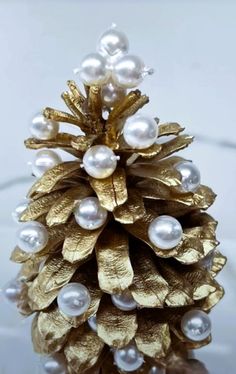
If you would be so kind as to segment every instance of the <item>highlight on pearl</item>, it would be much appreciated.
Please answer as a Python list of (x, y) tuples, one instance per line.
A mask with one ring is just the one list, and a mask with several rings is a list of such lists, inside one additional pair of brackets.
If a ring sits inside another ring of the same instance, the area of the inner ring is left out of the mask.
[(32, 164), (32, 171), (35, 176), (39, 178), (40, 177), (48, 170), (61, 163), (62, 161), (61, 157), (55, 152), (51, 150), (44, 150), (37, 152), (37, 153), (34, 160)]
[(22, 224), (17, 232), (17, 244), (19, 248), (26, 252), (35, 252), (39, 251), (44, 248), (47, 244), (48, 240), (48, 234), (47, 230), (45, 226), (39, 222), (35, 221), (30, 221)]
[(56, 137), (59, 131), (59, 123), (55, 121), (51, 120), (45, 118), (42, 113), (38, 113), (33, 119), (30, 125), (30, 131), (33, 137), (37, 139), (43, 140), (47, 140), (52, 139)]
[(157, 247), (163, 250), (169, 250), (177, 246), (181, 242), (183, 233), (182, 227), (178, 220), (173, 217), (166, 215), (162, 215), (153, 220), (149, 226), (148, 231), (148, 235), (151, 242)]
[(200, 173), (198, 169), (192, 162), (188, 161), (180, 161), (175, 167), (177, 171), (181, 174), (181, 185), (179, 188), (184, 192), (195, 192), (198, 188), (199, 187), (201, 182), (201, 178)]
[(30, 200), (26, 198), (24, 199), (18, 203), (13, 212), (12, 211), (12, 216), (13, 220), (17, 223), (21, 222), (20, 221), (21, 216), (23, 213), (27, 208)]
[(207, 339), (211, 332), (211, 322), (209, 317), (208, 314), (201, 310), (197, 309), (188, 312), (184, 315), (181, 321), (181, 328), (184, 335), (190, 340), (198, 342)]
[(22, 282), (18, 279), (12, 279), (3, 286), (1, 290), (1, 293), (6, 301), (11, 304), (17, 304), (18, 301), (21, 294), (22, 288)]
[(101, 96), (102, 102), (106, 107), (111, 108), (119, 102), (124, 98), (126, 94), (126, 90), (117, 86), (116, 86), (111, 82), (108, 83), (102, 87), (101, 92)]
[(140, 149), (144, 149), (149, 147), (155, 143), (158, 135), (158, 126), (156, 120), (151, 117), (141, 114), (136, 114), (136, 115), (129, 117), (126, 121), (124, 125), (123, 131), (123, 135), (126, 143), (133, 148)]
[(98, 52), (102, 54), (104, 56), (109, 58), (110, 57), (119, 57), (123, 54), (127, 54), (129, 47), (129, 42), (127, 37), (124, 32), (118, 30), (116, 26), (112, 26), (112, 27), (103, 33), (99, 39), (97, 46), (97, 48)]
[(67, 371), (65, 359), (63, 355), (58, 353), (57, 353), (52, 356), (45, 356), (41, 358), (42, 366), (43, 368), (45, 373), (50, 374), (67, 374)]
[(116, 168), (117, 164), (117, 158), (113, 151), (108, 147), (104, 145), (97, 145), (93, 146), (87, 150), (83, 158), (83, 166), (87, 173), (91, 176), (98, 179), (103, 179), (108, 177), (113, 174)]
[(138, 86), (142, 81), (144, 77), (143, 75), (145, 68), (143, 61), (137, 56), (131, 55), (126, 55), (119, 59), (115, 64), (113, 68), (112, 75), (113, 81), (119, 86), (125, 88), (133, 88)]
[(91, 53), (84, 58), (81, 64), (81, 67), (78, 72), (81, 80), (85, 84), (89, 86), (94, 85), (101, 85), (105, 84), (108, 80), (110, 75), (110, 71), (107, 68), (107, 63), (105, 58), (99, 54), (97, 53)]
[(158, 366), (154, 366), (150, 369), (149, 374), (165, 374), (165, 369), (161, 368), (156, 367)]
[(131, 372), (140, 369), (144, 362), (144, 357), (142, 353), (138, 351), (138, 350), (134, 344), (131, 344), (123, 348), (115, 350), (114, 355), (114, 359), (115, 363), (120, 370), (127, 372)]
[(93, 316), (88, 319), (88, 323), (90, 327), (92, 330), (92, 331), (97, 332), (97, 319), (95, 314), (94, 316)]
[(122, 294), (118, 295), (112, 295), (111, 298), (114, 305), (119, 309), (123, 311), (129, 311), (133, 310), (137, 308), (137, 304), (136, 302), (129, 291), (127, 291)]
[(87, 230), (94, 230), (99, 228), (105, 224), (107, 217), (108, 213), (107, 210), (102, 207), (99, 202), (98, 198), (94, 197), (87, 197), (89, 198), (85, 198), (75, 206), (74, 213), (75, 219), (79, 226)]
[(91, 301), (90, 294), (88, 290), (83, 284), (77, 283), (69, 283), (60, 290), (57, 299), (59, 311), (69, 317), (76, 317), (81, 315), (85, 313), (88, 309), (90, 305)]

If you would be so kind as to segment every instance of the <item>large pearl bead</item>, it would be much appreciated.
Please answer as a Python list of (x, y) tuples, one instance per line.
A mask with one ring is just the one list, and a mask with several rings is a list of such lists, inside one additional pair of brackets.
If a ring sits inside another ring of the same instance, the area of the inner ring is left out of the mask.
[(87, 197), (89, 198), (84, 198), (81, 202), (77, 204), (74, 210), (74, 214), (76, 222), (83, 228), (87, 230), (93, 230), (97, 229), (105, 224), (108, 215), (107, 210), (102, 207), (99, 202), (98, 198), (94, 197)]
[(122, 294), (118, 295), (113, 295), (111, 296), (113, 304), (119, 309), (123, 311), (129, 311), (133, 310), (137, 308), (137, 304), (135, 300), (133, 298), (130, 292), (125, 292)]
[(127, 144), (133, 148), (140, 149), (144, 149), (149, 147), (154, 144), (157, 138), (158, 134), (158, 126), (156, 121), (152, 118), (148, 116), (140, 114), (132, 116), (127, 119), (124, 125), (123, 132), (124, 138)]
[(52, 356), (46, 356), (42, 358), (42, 365), (45, 372), (45, 373), (50, 374), (67, 374), (66, 362), (62, 354), (57, 353)]
[(188, 161), (181, 161), (174, 167), (180, 172), (181, 176), (181, 185), (179, 188), (184, 192), (195, 192), (198, 188), (201, 182), (201, 178), (200, 173), (198, 169), (192, 162)]
[(83, 166), (87, 173), (91, 176), (98, 179), (103, 179), (108, 177), (113, 174), (113, 173), (116, 168), (117, 164), (117, 158), (112, 150), (108, 147), (104, 145), (97, 145), (93, 146), (87, 150), (83, 158)]
[(20, 221), (21, 216), (23, 213), (27, 208), (29, 203), (29, 199), (26, 199), (26, 198), (21, 201), (17, 205), (12, 213), (13, 220), (17, 223), (21, 222)]
[(115, 363), (120, 370), (127, 372), (131, 372), (137, 370), (142, 366), (144, 362), (144, 358), (142, 354), (138, 351), (135, 345), (130, 344), (130, 345), (121, 349), (117, 349), (114, 353), (114, 359)]
[(40, 177), (48, 170), (61, 163), (62, 162), (61, 158), (56, 152), (49, 150), (42, 150), (37, 153), (35, 158), (32, 164), (32, 169), (33, 173), (36, 177)]
[(127, 55), (120, 58), (114, 66), (112, 73), (112, 77), (115, 83), (119, 86), (125, 88), (132, 88), (136, 87), (142, 82), (143, 78), (143, 74), (145, 69), (144, 64), (140, 58), (136, 56), (132, 55)]
[(91, 298), (88, 289), (83, 285), (79, 283), (70, 283), (63, 287), (59, 292), (57, 300), (59, 309), (62, 313), (69, 317), (75, 317), (79, 316), (83, 314), (87, 311), (89, 307), (91, 302)]
[(211, 322), (209, 317), (206, 313), (201, 310), (196, 309), (188, 312), (184, 315), (181, 321), (181, 328), (184, 335), (189, 339), (197, 342), (201, 341), (205, 339), (210, 335), (211, 331)]
[(30, 125), (30, 131), (33, 137), (37, 139), (46, 140), (48, 140), (56, 137), (58, 133), (59, 129), (59, 123), (55, 121), (47, 119), (40, 113), (38, 113), (33, 119)]
[(4, 285), (1, 291), (3, 296), (6, 301), (12, 304), (16, 304), (19, 300), (20, 294), (21, 296), (22, 286), (22, 282), (19, 282), (21, 281), (17, 279), (13, 279), (8, 282), (8, 283)]
[(29, 221), (29, 222), (22, 224), (17, 233), (17, 244), (19, 248), (26, 252), (34, 252), (39, 251), (44, 248), (47, 244), (48, 240), (48, 234), (47, 230), (44, 225), (36, 221)]
[(89, 86), (94, 85), (102, 85), (107, 82), (108, 79), (110, 75), (110, 72), (106, 65), (107, 63), (105, 58), (99, 54), (97, 53), (91, 53), (84, 58), (81, 64), (81, 67), (79, 71), (79, 76), (83, 83)]
[(103, 33), (100, 38), (97, 45), (98, 52), (102, 54), (106, 57), (118, 57), (128, 52), (129, 44), (128, 38), (127, 37), (123, 32), (119, 30), (115, 27), (113, 27)]
[(157, 247), (163, 250), (168, 250), (173, 248), (177, 246), (180, 242), (182, 238), (183, 233), (181, 225), (178, 220), (170, 216), (162, 215), (153, 220), (149, 226), (148, 231), (148, 235), (151, 242)]
[(97, 319), (95, 314), (94, 316), (93, 316), (88, 319), (88, 323), (91, 329), (95, 332), (97, 332)]
[(109, 82), (109, 83), (103, 86), (101, 92), (101, 96), (102, 102), (105, 107), (111, 108), (113, 107), (124, 98), (126, 94), (126, 90), (117, 86), (116, 86), (111, 82)]

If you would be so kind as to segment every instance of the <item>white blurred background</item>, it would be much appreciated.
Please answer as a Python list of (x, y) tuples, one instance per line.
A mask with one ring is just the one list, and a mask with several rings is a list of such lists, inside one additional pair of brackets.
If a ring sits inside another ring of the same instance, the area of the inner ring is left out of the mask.
[[(218, 236), (221, 243), (221, 249), (229, 258), (228, 265), (219, 279), (226, 287), (226, 297), (212, 314), (214, 339), (212, 344), (197, 353), (197, 357), (203, 359), (212, 374), (230, 374), (234, 372), (236, 337), (236, 318), (235, 314), (236, 300), (234, 285), (236, 273), (236, 262), (235, 258), (236, 244), (235, 216), (236, 198), (235, 188), (236, 182), (236, 51), (235, 47), (236, 29), (236, 1), (231, 0), (152, 0), (116, 0), (47, 0), (0, 0), (0, 92), (1, 108), (0, 125), (1, 129), (0, 166), (0, 232), (1, 240), (0, 263), (0, 286), (15, 274), (17, 267), (9, 262), (8, 258), (13, 247), (16, 227), (11, 218), (11, 212), (25, 194), (31, 183), (30, 168), (27, 164), (33, 157), (33, 152), (24, 150), (23, 141), (28, 135), (28, 125), (33, 114), (46, 105), (65, 109), (59, 95), (65, 89), (67, 79), (74, 79), (72, 70), (77, 66), (84, 55), (94, 50), (98, 36), (114, 22), (128, 34), (132, 52), (142, 57), (147, 65), (155, 68), (155, 75), (146, 79), (140, 88), (150, 96), (149, 113), (159, 117), (163, 121), (176, 121), (186, 126), (189, 133), (196, 135), (196, 142), (184, 155), (193, 160), (201, 170), (203, 182), (213, 187), (219, 197), (210, 212), (219, 220)], [(38, 374), (38, 358), (32, 353), (27, 322), (22, 320), (0, 300), (0, 374)]]

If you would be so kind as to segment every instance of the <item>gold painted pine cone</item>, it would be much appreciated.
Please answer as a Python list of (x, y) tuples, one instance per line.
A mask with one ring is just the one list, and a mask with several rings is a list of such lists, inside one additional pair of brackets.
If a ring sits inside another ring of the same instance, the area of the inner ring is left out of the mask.
[[(19, 306), (21, 313), (28, 315), (35, 313), (32, 328), (32, 335), (35, 352), (42, 354), (63, 353), (67, 361), (69, 373), (94, 373), (111, 374), (120, 372), (113, 364), (111, 349), (123, 347), (133, 341), (145, 357), (145, 363), (139, 373), (148, 373), (153, 364), (165, 367), (171, 372), (171, 356), (183, 357), (179, 352), (179, 347), (186, 351), (209, 343), (211, 337), (199, 343), (188, 341), (181, 331), (180, 322), (185, 312), (194, 308), (199, 308), (207, 312), (223, 297), (223, 288), (216, 282), (215, 277), (227, 261), (215, 248), (218, 244), (215, 234), (217, 222), (205, 212), (214, 203), (215, 195), (210, 188), (201, 185), (195, 193), (180, 193), (177, 187), (181, 184), (180, 175), (174, 166), (183, 159), (172, 154), (188, 146), (192, 141), (192, 137), (180, 134), (184, 129), (176, 123), (159, 124), (159, 137), (171, 135), (171, 139), (144, 150), (129, 149), (122, 137), (122, 126), (126, 118), (135, 113), (149, 100), (137, 90), (131, 92), (109, 112), (108, 120), (103, 119), (99, 87), (86, 87), (86, 98), (79, 90), (73, 81), (68, 81), (70, 90), (62, 95), (72, 115), (46, 107), (44, 114), (46, 118), (78, 126), (85, 134), (77, 136), (65, 133), (58, 134), (55, 139), (44, 141), (31, 138), (24, 143), (30, 149), (51, 148), (63, 149), (76, 157), (75, 161), (64, 162), (47, 171), (32, 187), (27, 196), (32, 200), (21, 217), (22, 221), (38, 220), (48, 228), (49, 238), (47, 246), (38, 252), (29, 254), (16, 247), (11, 259), (22, 265), (20, 275), (24, 281)], [(81, 167), (81, 159), (88, 148), (96, 144), (106, 144), (120, 157), (119, 165), (113, 175), (105, 179), (100, 180), (89, 177)], [(148, 238), (147, 229), (152, 220), (163, 213), (178, 218), (183, 228), (183, 237), (181, 243), (170, 251), (161, 250), (153, 245)], [(56, 301), (59, 290), (71, 281), (84, 284), (90, 292), (91, 304), (86, 313), (76, 318), (69, 318), (59, 312)], [(76, 202), (93, 195), (98, 197), (100, 203), (109, 213), (107, 221), (103, 227), (92, 231), (82, 229), (75, 221), (72, 214)], [(112, 304), (110, 295), (122, 293), (129, 290), (139, 307), (136, 311), (123, 312)], [(97, 313), (97, 334), (88, 327), (87, 319)], [(208, 269), (204, 264), (210, 255), (213, 265)]]

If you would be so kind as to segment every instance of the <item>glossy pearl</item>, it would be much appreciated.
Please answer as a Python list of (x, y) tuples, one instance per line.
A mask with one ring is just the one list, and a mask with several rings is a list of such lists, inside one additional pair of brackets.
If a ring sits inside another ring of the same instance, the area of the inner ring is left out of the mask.
[(93, 316), (88, 319), (88, 323), (91, 329), (95, 332), (97, 332), (97, 319), (95, 314), (94, 316)]
[(144, 149), (149, 147), (154, 144), (157, 138), (158, 134), (158, 126), (155, 120), (147, 115), (138, 114), (128, 118), (124, 125), (123, 132), (124, 138), (127, 144), (133, 148), (140, 149)]
[(210, 335), (211, 331), (211, 322), (209, 316), (204, 312), (200, 310), (194, 310), (187, 312), (183, 317), (181, 323), (181, 328), (184, 335), (189, 339), (193, 341), (201, 341), (205, 339)]
[(94, 197), (87, 197), (89, 198), (85, 198), (75, 207), (74, 212), (75, 219), (78, 224), (78, 225), (87, 230), (93, 230), (97, 229), (105, 224), (107, 217), (107, 210), (102, 207), (99, 202), (98, 198)]
[(135, 345), (130, 344), (126, 347), (121, 349), (115, 350), (114, 355), (114, 359), (115, 363), (119, 369), (124, 371), (127, 372), (131, 372), (137, 370), (142, 366), (144, 362), (144, 358), (143, 356), (138, 350)]
[(106, 65), (107, 63), (105, 58), (99, 54), (97, 53), (91, 53), (84, 58), (81, 64), (81, 67), (79, 71), (79, 76), (83, 83), (89, 86), (94, 85), (102, 85), (107, 82), (108, 79), (110, 75), (110, 73)]
[(17, 205), (12, 213), (13, 220), (17, 223), (21, 222), (20, 221), (21, 216), (23, 213), (27, 208), (29, 203), (29, 199), (24, 199), (19, 203), (17, 204), (19, 205)]
[(103, 179), (108, 177), (113, 174), (116, 168), (117, 164), (117, 158), (112, 150), (108, 147), (104, 145), (97, 145), (93, 146), (87, 150), (83, 158), (83, 166), (87, 173), (91, 176), (98, 179)]
[(62, 162), (61, 158), (56, 152), (49, 150), (42, 150), (37, 153), (35, 158), (32, 164), (32, 169), (33, 173), (36, 177), (40, 177), (48, 170), (61, 163)]
[(128, 38), (127, 37), (123, 32), (119, 30), (115, 27), (113, 27), (103, 33), (100, 38), (98, 42), (97, 48), (99, 53), (103, 54), (106, 57), (117, 57), (128, 52), (129, 44)]
[(158, 366), (154, 366), (150, 369), (149, 374), (165, 374), (165, 370), (161, 368), (156, 367)]
[(109, 82), (109, 83), (103, 86), (101, 92), (101, 96), (103, 105), (106, 107), (111, 108), (119, 102), (124, 98), (126, 94), (126, 90), (117, 86), (116, 86), (111, 82)]
[(113, 304), (119, 309), (123, 311), (129, 311), (133, 310), (137, 308), (137, 304), (135, 300), (133, 298), (130, 292), (126, 292), (120, 295), (113, 295), (111, 296)]
[(47, 244), (48, 240), (48, 234), (47, 230), (44, 225), (36, 221), (28, 221), (30, 222), (23, 223), (20, 227), (17, 233), (17, 244), (19, 248), (26, 252), (34, 252), (39, 251), (44, 248)]
[(197, 167), (191, 162), (187, 161), (184, 161), (179, 163), (174, 167), (180, 172), (181, 176), (181, 187), (180, 187), (183, 192), (195, 192), (198, 188), (201, 182), (201, 178), (200, 173)]
[(181, 225), (178, 220), (170, 216), (162, 215), (153, 220), (148, 229), (148, 235), (151, 242), (157, 247), (163, 250), (168, 250), (173, 248), (177, 246), (180, 242), (182, 238), (183, 233)]
[(75, 317), (79, 316), (83, 314), (87, 311), (89, 307), (91, 302), (91, 298), (88, 289), (83, 285), (79, 283), (70, 283), (63, 287), (59, 292), (57, 300), (59, 309), (62, 313), (69, 317)]
[(20, 294), (21, 296), (22, 286), (22, 282), (16, 279), (11, 279), (7, 284), (3, 286), (2, 290), (2, 294), (5, 300), (10, 303), (12, 304), (16, 304), (19, 300)]
[(136, 56), (132, 55), (127, 55), (125, 56), (124, 56), (115, 63), (112, 74), (112, 77), (115, 83), (119, 86), (125, 88), (132, 88), (136, 87), (141, 83), (143, 79), (143, 75), (145, 68), (144, 69), (144, 64), (140, 58)]
[(57, 136), (59, 129), (59, 123), (55, 121), (46, 119), (43, 115), (44, 114), (38, 113), (33, 119), (30, 125), (30, 131), (33, 137), (37, 139), (43, 140), (47, 140), (55, 138)]
[(50, 374), (67, 374), (66, 363), (64, 358), (63, 355), (56, 353), (58, 354), (56, 354), (52, 356), (47, 356), (42, 358), (42, 365), (45, 372), (45, 373)]

